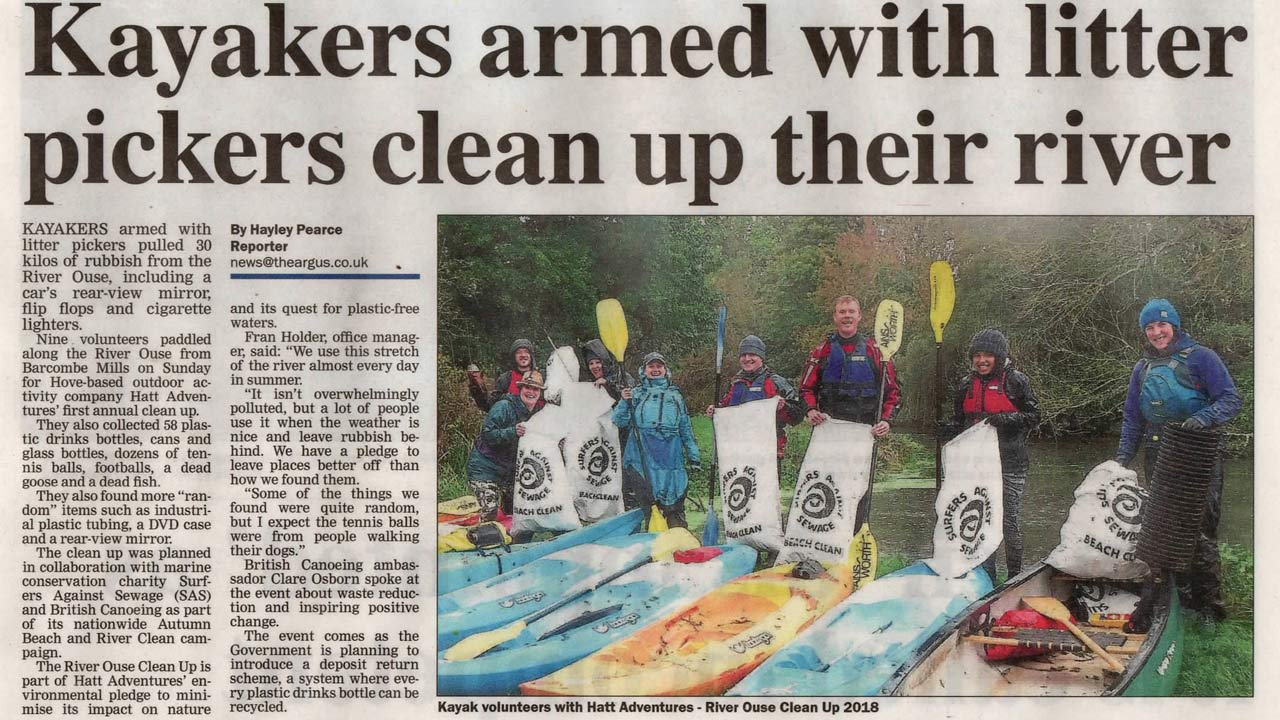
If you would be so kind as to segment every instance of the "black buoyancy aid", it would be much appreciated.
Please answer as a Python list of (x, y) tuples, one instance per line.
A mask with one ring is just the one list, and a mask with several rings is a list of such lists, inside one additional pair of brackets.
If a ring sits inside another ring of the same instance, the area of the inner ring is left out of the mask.
[(867, 421), (874, 421), (878, 415), (877, 400), (879, 389), (879, 370), (870, 354), (866, 337), (858, 333), (853, 351), (845, 352), (842, 338), (834, 334), (829, 337), (830, 351), (822, 374), (821, 399), (824, 410), (838, 416), (857, 418)]
[(1019, 409), (1007, 392), (1007, 372), (1000, 372), (999, 374), (985, 379), (975, 374), (963, 402), (963, 411), (970, 424), (995, 414), (1017, 412)]

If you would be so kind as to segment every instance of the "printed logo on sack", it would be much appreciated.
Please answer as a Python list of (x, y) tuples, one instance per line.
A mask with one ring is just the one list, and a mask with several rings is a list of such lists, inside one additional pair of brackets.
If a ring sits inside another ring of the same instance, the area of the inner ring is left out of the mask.
[(1111, 503), (1113, 511), (1117, 519), (1129, 525), (1140, 526), (1141, 522), (1141, 509), (1143, 490), (1137, 486), (1130, 484), (1121, 484), (1116, 489), (1116, 493)]
[(734, 643), (730, 645), (730, 650), (738, 654), (742, 654), (751, 649), (763, 645), (771, 645), (775, 637), (770, 632), (765, 631), (748, 638)]
[(756, 497), (756, 470), (753, 466), (742, 468), (732, 468), (723, 475), (722, 482), (723, 493), (725, 500), (726, 514), (732, 522), (739, 523), (746, 517), (749, 504)]
[(1076, 585), (1076, 590), (1080, 595), (1082, 599), (1088, 602), (1095, 603), (1101, 601), (1105, 595), (1105, 589), (1101, 584), (1095, 583), (1081, 582)]
[(517, 481), (522, 499), (529, 500), (538, 500), (546, 496), (550, 489), (547, 482), (551, 474), (550, 464), (546, 457), (536, 452), (523, 453), (517, 476)]
[(967, 556), (972, 556), (985, 538), (984, 528), (992, 523), (992, 514), (990, 502), (985, 488), (979, 487), (974, 489), (972, 496), (962, 491), (952, 498), (943, 512), (942, 522), (945, 535), (949, 541), (960, 540), (960, 550)]
[(584, 443), (577, 456), (578, 467), (587, 473), (587, 481), (596, 488), (608, 484), (610, 471), (617, 468), (617, 453), (615, 447), (599, 438), (593, 438)]
[(805, 528), (813, 532), (826, 532), (835, 528), (835, 522), (827, 519), (836, 513), (838, 517), (843, 517), (843, 501), (836, 492), (833, 486), (833, 478), (829, 473), (824, 479), (819, 471), (813, 471), (807, 474), (797, 492), (801, 513), (796, 520)]

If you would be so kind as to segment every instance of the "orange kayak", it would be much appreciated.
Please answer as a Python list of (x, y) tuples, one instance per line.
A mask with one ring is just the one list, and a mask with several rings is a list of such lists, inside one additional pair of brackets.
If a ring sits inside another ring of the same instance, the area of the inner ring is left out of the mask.
[(808, 626), (850, 594), (853, 588), (850, 565), (836, 565), (814, 579), (791, 578), (793, 563), (750, 574), (726, 584), (673, 615), (548, 676), (520, 685), (525, 695), (607, 695), (611, 696), (718, 695), (725, 692)]

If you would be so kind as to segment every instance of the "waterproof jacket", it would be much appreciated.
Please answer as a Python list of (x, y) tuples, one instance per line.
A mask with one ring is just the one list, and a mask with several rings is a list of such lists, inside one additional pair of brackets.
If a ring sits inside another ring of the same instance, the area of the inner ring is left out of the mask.
[[(845, 338), (833, 333), (812, 351), (801, 377), (800, 390), (805, 412), (815, 408), (838, 419), (874, 424), (879, 420), (892, 421), (900, 406), (901, 394), (893, 362), (883, 362), (880, 350), (872, 337), (856, 332), (853, 337)], [(882, 374), (885, 380), (884, 401), (878, 412), (876, 406)]]
[(740, 370), (732, 379), (728, 390), (716, 407), (731, 407), (755, 400), (780, 396), (784, 398), (785, 404), (777, 410), (778, 457), (783, 457), (787, 441), (784, 425), (797, 425), (804, 418), (805, 410), (797, 392), (789, 382), (766, 366), (752, 373)]
[(1002, 469), (1006, 473), (1023, 473), (1030, 467), (1027, 443), (1030, 431), (1038, 425), (1040, 420), (1039, 408), (1028, 377), (1014, 368), (1012, 362), (1006, 358), (1002, 367), (985, 376), (971, 370), (954, 388), (954, 411), (951, 425), (944, 434), (953, 436), (962, 430), (991, 418), (991, 423), (997, 430)]
[(595, 378), (591, 373), (589, 366), (591, 359), (598, 358), (602, 361), (605, 375), (607, 382), (604, 388), (615, 401), (621, 399), (621, 388), (633, 383), (633, 378), (624, 370), (620, 372), (617, 364), (601, 340), (593, 339), (582, 346), (583, 363), (580, 370), (580, 382), (594, 382)]
[(546, 404), (540, 399), (531, 412), (518, 395), (507, 394), (496, 402), (487, 414), (480, 434), (476, 440), (468, 460), (468, 480), (473, 481), (494, 482), (506, 487), (511, 485), (518, 446), (517, 424), (527, 421)]
[[(1222, 360), (1213, 350), (1197, 344), (1186, 331), (1179, 331), (1179, 335), (1162, 354), (1149, 347), (1144, 357), (1136, 364), (1131, 377), (1124, 409), (1122, 430), (1118, 458), (1127, 464), (1135, 457), (1139, 448), (1144, 442), (1149, 444), (1148, 452), (1154, 452), (1158, 446), (1162, 424), (1149, 422), (1143, 415), (1143, 384), (1148, 375), (1147, 366), (1187, 350), (1185, 373), (1195, 392), (1202, 397), (1203, 407), (1190, 415), (1199, 418), (1212, 427), (1224, 425), (1236, 416), (1241, 408), (1241, 399), (1233, 379)], [(1187, 417), (1176, 417), (1167, 422), (1182, 422)]]
[(632, 401), (621, 401), (614, 410), (613, 421), (620, 429), (633, 428), (640, 432), (629, 433), (622, 464), (643, 476), (644, 471), (637, 434), (642, 437), (648, 463), (649, 476), (655, 499), (662, 505), (674, 505), (687, 495), (688, 479), (685, 462), (701, 465), (700, 451), (695, 441), (683, 393), (665, 377), (654, 379), (646, 376), (634, 390)]

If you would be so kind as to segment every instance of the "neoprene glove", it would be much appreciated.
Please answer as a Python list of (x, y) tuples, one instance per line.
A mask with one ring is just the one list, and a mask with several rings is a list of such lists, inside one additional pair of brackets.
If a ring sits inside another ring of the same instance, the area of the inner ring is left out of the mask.
[(1202, 430), (1209, 428), (1210, 424), (1197, 416), (1192, 416), (1183, 421), (1182, 426), (1181, 424), (1182, 429), (1195, 431)]

